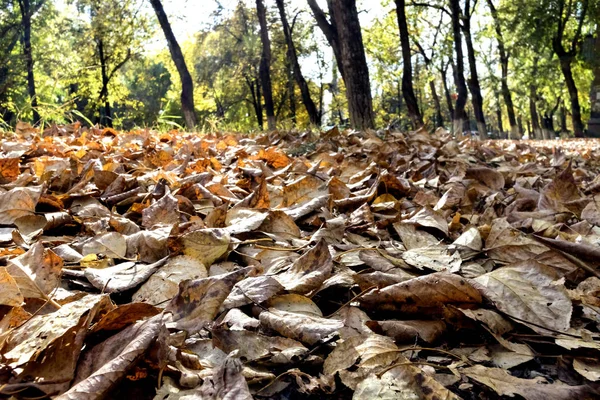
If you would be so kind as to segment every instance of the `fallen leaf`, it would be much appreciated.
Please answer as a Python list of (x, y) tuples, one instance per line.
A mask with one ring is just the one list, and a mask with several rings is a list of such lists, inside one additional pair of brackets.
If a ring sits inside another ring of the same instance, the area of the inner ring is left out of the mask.
[(528, 324), (532, 329), (541, 334), (547, 334), (549, 330), (543, 328), (548, 328), (554, 331), (565, 331), (569, 329), (571, 316), (573, 308), (571, 301), (563, 284), (554, 281), (556, 275), (553, 270), (533, 260), (529, 260), (498, 269), (474, 279), (478, 284), (482, 286), (484, 295), (492, 301), (500, 311), (504, 312), (510, 316), (517, 318), (517, 322)]
[(42, 185), (36, 187), (19, 187), (12, 189), (8, 192), (0, 193), (0, 224), (8, 225), (14, 223), (16, 219), (25, 216), (34, 214), (36, 206), (43, 191)]
[(585, 399), (591, 399), (599, 394), (592, 387), (587, 385), (577, 386), (570, 386), (559, 383), (547, 383), (540, 377), (533, 379), (524, 379), (515, 377), (511, 375), (505, 370), (496, 368), (489, 368), (479, 365), (478, 365), (461, 370), (466, 376), (491, 388), (497, 393), (502, 396), (508, 396), (512, 397), (517, 394), (523, 397), (527, 400), (561, 400), (570, 398)]

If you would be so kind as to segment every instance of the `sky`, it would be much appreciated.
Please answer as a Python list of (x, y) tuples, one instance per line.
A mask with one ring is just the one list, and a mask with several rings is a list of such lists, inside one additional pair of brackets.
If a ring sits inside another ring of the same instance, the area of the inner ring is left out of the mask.
[[(163, 6), (170, 19), (171, 24), (178, 41), (182, 41), (187, 39), (202, 28), (209, 27), (211, 23), (211, 15), (217, 8), (217, 0), (163, 0)], [(359, 0), (359, 9), (363, 11), (360, 15), (361, 23), (368, 27), (373, 19), (383, 14), (385, 9), (378, 0)], [(220, 0), (221, 5), (226, 9), (233, 10), (238, 2), (238, 0)], [(290, 3), (291, 8), (307, 7), (307, 0), (292, 0)], [(263, 0), (268, 8), (274, 6), (274, 0)], [(326, 8), (326, 1), (320, 0), (318, 2), (324, 10)], [(254, 6), (255, 2), (251, 0), (244, 0), (250, 6)]]

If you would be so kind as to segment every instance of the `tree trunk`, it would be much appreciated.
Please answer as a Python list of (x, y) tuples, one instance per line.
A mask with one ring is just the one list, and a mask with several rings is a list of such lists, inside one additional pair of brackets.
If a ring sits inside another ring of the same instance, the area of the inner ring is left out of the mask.
[(494, 26), (498, 43), (498, 49), (500, 58), (501, 70), (501, 91), (506, 106), (511, 132), (511, 136), (517, 136), (518, 130), (512, 98), (512, 96), (508, 86), (508, 68), (509, 56), (506, 50), (501, 28), (500, 21), (498, 17), (497, 10), (494, 5), (492, 0), (487, 0), (488, 5), (494, 22)]
[(517, 119), (517, 123), (519, 131), (519, 137), (523, 137), (522, 136), (524, 132), (523, 128), (522, 119), (521, 115), (519, 115)]
[(561, 57), (559, 56), (561, 68), (569, 94), (571, 105), (571, 109), (572, 123), (575, 136), (579, 138), (584, 137), (584, 125), (581, 118), (581, 110), (578, 97), (578, 91), (573, 76), (571, 66), (572, 60), (570, 56), (566, 57)]
[(413, 126), (416, 129), (420, 128), (423, 124), (423, 119), (418, 107), (417, 100), (415, 95), (413, 86), (411, 54), (409, 34), (405, 10), (405, 0), (395, 0), (397, 17), (402, 55), (403, 64), (402, 87), (402, 94), (405, 101), (410, 119), (412, 120)]
[(565, 105), (564, 107), (564, 103), (561, 103), (561, 112), (560, 116), (562, 118), (560, 119), (561, 125), (561, 133), (565, 133), (568, 131), (567, 126), (567, 111)]
[(31, 45), (31, 22), (32, 12), (29, 0), (19, 0), (19, 4), (21, 13), (21, 23), (23, 31), (23, 50), (26, 63), (27, 75), (27, 83), (28, 93), (31, 100), (31, 104), (33, 115), (33, 124), (37, 124), (40, 120), (40, 116), (37, 109), (38, 105), (35, 83), (33, 65), (33, 61)]
[(257, 121), (258, 127), (262, 131), (264, 126), (263, 123), (263, 117), (261, 97), (260, 84), (258, 80), (254, 79), (254, 80), (250, 79), (246, 74), (244, 77), (247, 85), (250, 91), (252, 98), (251, 102), (254, 110)]
[(453, 116), (453, 132), (458, 138), (462, 137), (463, 126), (465, 121), (465, 107), (468, 95), (464, 74), (464, 66), (460, 22), (461, 13), (459, 0), (449, 0), (450, 4), (452, 21), (452, 27), (454, 42), (454, 46), (456, 57), (456, 64), (454, 70), (454, 78), (458, 96), (456, 100)]
[(534, 138), (537, 139), (544, 139), (546, 140), (550, 138), (542, 131), (540, 126), (536, 103), (537, 93), (536, 89), (534, 85), (530, 85), (529, 105), (530, 113), (532, 128), (534, 134), (533, 137), (529, 137), (532, 139)]
[(172, 59), (178, 71), (182, 85), (181, 99), (182, 109), (186, 126), (190, 130), (194, 129), (198, 123), (194, 107), (193, 86), (193, 82), (180, 47), (174, 35), (164, 9), (160, 0), (149, 0), (155, 12), (168, 44)]
[(266, 10), (262, 0), (256, 0), (257, 13), (260, 27), (260, 34), (262, 46), (262, 51), (259, 70), (259, 74), (261, 82), (267, 117), (267, 125), (269, 130), (274, 130), (276, 127), (276, 121), (274, 111), (274, 105), (270, 72), (271, 56), (270, 41), (268, 33), (266, 14)]
[(498, 138), (502, 137), (503, 133), (502, 109), (498, 92), (495, 89), (496, 105), (496, 113), (498, 125)]
[(470, 76), (467, 82), (472, 96), (472, 102), (474, 114), (479, 134), (482, 138), (487, 135), (487, 131), (483, 109), (483, 101), (477, 70), (477, 63), (470, 29), (471, 15), (470, 0), (466, 0), (465, 5), (465, 12), (462, 27), (464, 33), (467, 50), (468, 60), (470, 72)]
[[(563, 41), (564, 33), (566, 29), (566, 22), (563, 18), (563, 11), (565, 7), (565, 1), (561, 0), (558, 4), (559, 9), (558, 18), (556, 19), (557, 25), (556, 35), (552, 39), (552, 49), (559, 59), (561, 70), (565, 79), (571, 103), (572, 123), (575, 137), (584, 137), (584, 126), (581, 117), (581, 111), (578, 96), (578, 91), (572, 73), (571, 65), (573, 61), (578, 53), (578, 45), (581, 37), (582, 27), (588, 11), (588, 0), (581, 1), (581, 9), (577, 16), (578, 24), (574, 36), (570, 42), (570, 47), (568, 50), (564, 48)], [(569, 1), (568, 9), (572, 8)]]
[(295, 92), (294, 77), (293, 68), (288, 58), (286, 61), (286, 68), (288, 75), (288, 81), (289, 105), (291, 117), (292, 122), (295, 127), (297, 123), (296, 100)]
[(361, 130), (373, 128), (375, 124), (372, 105), (372, 101), (368, 70), (356, 4), (356, 0), (329, 0), (328, 4), (331, 21), (328, 21), (326, 15), (319, 7), (316, 0), (307, 0), (312, 10), (318, 25), (323, 32), (333, 50), (338, 66), (346, 87), (346, 95), (350, 117), (350, 123), (353, 128)]
[(447, 70), (448, 64), (444, 65), (446, 66), (442, 66), (441, 71), (440, 69), (441, 75), (443, 88), (447, 104), (450, 119), (452, 120), (454, 117), (454, 109), (451, 95), (448, 86), (446, 73), (447, 75)]
[(295, 45), (292, 38), (292, 32), (286, 16), (285, 8), (283, 0), (276, 0), (277, 5), (282, 23), (284, 35), (287, 45), (287, 54), (288, 60), (291, 64), (293, 71), (293, 76), (301, 92), (302, 100), (308, 114), (311, 124), (319, 126), (321, 125), (321, 121), (320, 114), (314, 102), (311, 97), (308, 84), (301, 71), (297, 56)]
[(104, 44), (102, 39), (97, 39), (98, 54), (99, 58), (101, 67), (101, 78), (102, 84), (100, 93), (98, 98), (101, 103), (104, 102), (104, 110), (100, 106), (99, 115), (99, 124), (103, 126), (112, 127), (112, 120), (110, 103), (108, 99), (108, 90), (109, 78), (107, 62), (104, 50)]
[(436, 112), (435, 119), (436, 119), (435, 124), (436, 127), (442, 127), (444, 126), (444, 122), (442, 112), (440, 99), (438, 95), (434, 80), (430, 80), (429, 83), (430, 88), (432, 96), (434, 101), (435, 111)]
[[(592, 137), (600, 137), (600, 57), (596, 56), (592, 64), (593, 74), (593, 78), (590, 89), (590, 101), (591, 109), (590, 118), (588, 121), (588, 134)], [(600, 24), (596, 24), (596, 28), (595, 47), (594, 51), (596, 55), (600, 55)], [(600, 21), (600, 7), (597, 10), (597, 17)]]

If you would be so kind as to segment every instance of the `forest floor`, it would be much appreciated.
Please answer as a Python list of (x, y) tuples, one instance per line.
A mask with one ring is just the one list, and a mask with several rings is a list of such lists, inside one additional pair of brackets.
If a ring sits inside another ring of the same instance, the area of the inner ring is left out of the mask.
[(532, 141), (457, 141), (445, 134), (387, 132), (379, 135), (333, 129), (320, 134), (275, 132), (255, 136), (85, 129), (77, 125), (48, 128), (42, 133), (23, 125), (16, 132), (3, 134), (0, 159), (0, 397), (79, 399), (113, 398), (158, 399), (324, 399), (494, 399), (518, 396), (529, 400), (592, 399), (600, 397), (600, 140)]

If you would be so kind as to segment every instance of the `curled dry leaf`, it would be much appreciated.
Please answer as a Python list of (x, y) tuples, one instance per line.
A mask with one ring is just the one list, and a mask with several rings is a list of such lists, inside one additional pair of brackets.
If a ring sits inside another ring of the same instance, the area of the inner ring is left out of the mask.
[(179, 292), (165, 308), (165, 312), (170, 312), (173, 316), (173, 322), (169, 327), (188, 330), (194, 332), (200, 330), (206, 324), (213, 321), (221, 306), (237, 282), (245, 277), (254, 270), (252, 266), (226, 274), (194, 280), (183, 281), (179, 285)]
[(504, 188), (505, 184), (505, 180), (503, 175), (499, 172), (487, 167), (474, 167), (466, 169), (466, 173), (465, 178), (470, 179), (474, 179), (478, 181), (493, 190), (498, 191)]
[(85, 276), (94, 287), (105, 292), (110, 293), (120, 292), (138, 287), (159, 269), (164, 265), (167, 259), (165, 258), (152, 264), (141, 264), (133, 262), (128, 262), (102, 269), (88, 268), (84, 271)]
[(148, 349), (151, 344), (158, 336), (160, 332), (164, 328), (163, 315), (159, 314), (145, 321), (138, 322), (90, 349), (84, 355), (78, 368), (75, 383), (68, 391), (57, 398), (61, 400), (88, 399), (102, 398), (119, 380), (123, 378), (136, 359)]
[(401, 321), (388, 320), (384, 321), (369, 321), (366, 323), (373, 331), (390, 337), (399, 342), (414, 342), (415, 338), (419, 338), (430, 343), (435, 341), (443, 335), (446, 329), (446, 324), (442, 321), (434, 321), (412, 320)]
[(12, 224), (19, 218), (29, 215), (33, 215), (37, 204), (44, 189), (40, 186), (36, 187), (19, 187), (12, 189), (8, 192), (0, 193), (0, 224), (7, 225)]
[(467, 368), (460, 371), (470, 378), (491, 388), (499, 395), (512, 397), (517, 394), (528, 400), (552, 400), (577, 399), (593, 399), (598, 397), (598, 390), (589, 385), (571, 386), (560, 383), (551, 383), (545, 382), (543, 378), (539, 377), (535, 379), (524, 379), (515, 377), (505, 370), (497, 368), (489, 368), (479, 365)]
[(459, 397), (447, 389), (430, 376), (421, 371), (415, 366), (406, 365), (394, 367), (380, 376), (376, 374), (372, 374), (358, 384), (353, 396), (353, 400), (371, 400), (375, 399), (388, 400), (398, 399), (409, 400), (459, 400)]
[(14, 278), (10, 275), (5, 267), (0, 267), (0, 305), (3, 305), (17, 307), (22, 305), (24, 298)]
[(43, 245), (38, 241), (25, 253), (9, 261), (6, 271), (10, 274), (16, 283), (22, 296), (26, 298), (36, 298), (47, 299), (49, 294), (59, 286), (61, 272), (63, 265), (62, 259), (56, 255), (53, 251), (44, 249)]
[(308, 349), (301, 343), (295, 340), (276, 336), (268, 336), (255, 332), (244, 330), (232, 330), (221, 327), (217, 327), (211, 330), (213, 336), (213, 340), (217, 347), (227, 353), (237, 350), (237, 356), (248, 361), (262, 360), (278, 364), (290, 364), (302, 357), (307, 353)]
[(240, 307), (247, 304), (255, 303), (259, 304), (264, 302), (276, 295), (284, 291), (284, 288), (277, 280), (270, 276), (258, 276), (247, 278), (235, 284), (231, 292), (225, 300), (222, 307), (225, 309)]
[(451, 304), (479, 304), (482, 300), (480, 293), (466, 280), (456, 275), (443, 272), (440, 272), (408, 280), (377, 290), (373, 290), (364, 295), (360, 300), (362, 305), (370, 309), (410, 312), (415, 312), (420, 309), (436, 308)]
[(259, 316), (260, 324), (266, 328), (274, 330), (284, 337), (290, 338), (307, 344), (312, 345), (325, 338), (332, 333), (336, 332), (344, 326), (343, 322), (304, 314), (300, 314), (273, 309), (269, 309), (269, 311), (263, 311)]
[(319, 288), (330, 275), (333, 267), (333, 261), (327, 245), (324, 240), (320, 240), (313, 248), (309, 250), (294, 262), (287, 271), (274, 276), (281, 284), (288, 291), (301, 294), (305, 294), (310, 292)]
[(36, 315), (12, 331), (6, 339), (1, 349), (6, 366), (16, 372), (18, 382), (30, 381), (30, 377), (34, 376), (46, 393), (62, 392), (69, 388), (69, 383), (74, 377), (75, 369), (89, 326), (99, 312), (112, 307), (107, 295), (87, 295), (80, 299), (65, 305), (55, 312), (44, 315)]

